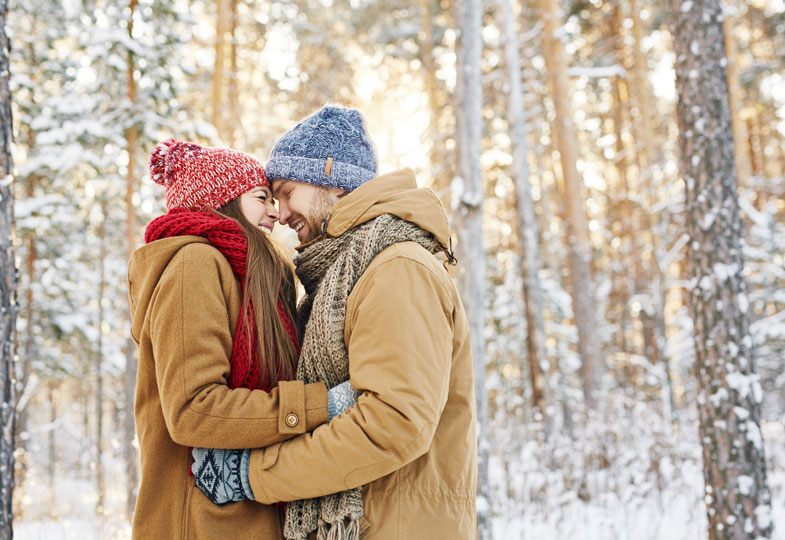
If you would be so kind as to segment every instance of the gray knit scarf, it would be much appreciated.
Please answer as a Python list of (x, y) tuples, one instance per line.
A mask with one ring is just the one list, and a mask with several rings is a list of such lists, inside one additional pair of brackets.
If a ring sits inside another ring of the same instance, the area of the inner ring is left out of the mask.
[[(343, 339), (347, 299), (357, 281), (377, 254), (393, 244), (410, 241), (416, 242), (432, 253), (445, 250), (431, 234), (411, 223), (386, 213), (335, 238), (328, 237), (305, 248), (295, 260), (296, 271), (305, 288), (306, 294), (298, 309), (299, 320), (306, 324), (296, 377), (308, 383), (323, 382), (330, 388), (349, 379), (348, 353)], [(363, 503), (361, 487), (317, 498), (290, 502), (286, 507), (284, 534), (288, 540), (304, 540), (313, 531), (318, 530), (317, 540), (358, 540), (360, 536), (359, 520), (363, 513)]]

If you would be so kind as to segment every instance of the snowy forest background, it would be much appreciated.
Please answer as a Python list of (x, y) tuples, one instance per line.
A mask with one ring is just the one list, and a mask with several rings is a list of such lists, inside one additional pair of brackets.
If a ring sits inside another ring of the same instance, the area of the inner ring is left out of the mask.
[[(266, 160), (272, 143), (302, 117), (330, 101), (358, 107), (366, 114), (384, 172), (412, 166), (421, 184), (433, 188), (451, 211), (459, 265), (456, 275), (475, 325), (482, 425), (480, 514), (484, 537), (567, 539), (707, 539), (707, 518), (698, 409), (707, 401), (699, 392), (689, 293), (699, 285), (690, 274), (690, 207), (680, 153), (675, 62), (674, 6), (687, 13), (694, 2), (654, 0), (270, 0), (9, 0), (10, 77), (15, 139), (13, 150), (18, 290), (14, 528), (16, 538), (129, 538), (138, 459), (132, 437), (133, 344), (130, 340), (125, 276), (128, 253), (141, 244), (144, 224), (163, 211), (162, 189), (147, 178), (147, 158), (155, 142), (170, 137), (233, 146)], [(785, 539), (785, 28), (784, 0), (736, 0), (727, 2), (723, 27), (738, 204), (743, 230), (744, 277), (755, 371), (747, 388), (758, 402), (772, 507), (758, 519), (775, 523), (771, 538)], [(716, 383), (736, 396), (739, 380), (728, 377)], [(465, 25), (476, 13), (477, 40)], [(287, 231), (277, 231), (283, 243), (296, 242)]]

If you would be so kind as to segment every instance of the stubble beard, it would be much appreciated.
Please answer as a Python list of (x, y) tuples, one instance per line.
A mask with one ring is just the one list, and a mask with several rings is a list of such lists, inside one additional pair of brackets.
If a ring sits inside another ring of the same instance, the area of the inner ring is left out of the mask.
[(311, 241), (322, 233), (323, 225), (324, 220), (328, 218), (332, 208), (339, 199), (325, 189), (318, 189), (312, 198), (309, 210), (309, 214), (306, 218), (309, 229), (309, 237), (302, 243), (306, 243)]

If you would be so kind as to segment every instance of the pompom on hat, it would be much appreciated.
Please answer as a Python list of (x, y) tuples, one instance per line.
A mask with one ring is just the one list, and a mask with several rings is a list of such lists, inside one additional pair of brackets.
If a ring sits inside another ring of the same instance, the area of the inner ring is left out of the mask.
[(279, 139), (273, 147), (266, 169), (267, 176), (272, 179), (291, 180), (326, 187), (335, 187), (351, 191), (377, 175), (377, 161), (375, 148), (368, 133), (363, 115), (355, 109), (332, 105), (328, 105), (306, 118)]
[(157, 144), (151, 153), (150, 166), (151, 178), (157, 183), (165, 186), (167, 209), (180, 208), (191, 210), (217, 209), (244, 193), (257, 186), (270, 186), (261, 163), (251, 156), (242, 152), (227, 148), (213, 147), (203, 147), (193, 143), (180, 141), (170, 138)]

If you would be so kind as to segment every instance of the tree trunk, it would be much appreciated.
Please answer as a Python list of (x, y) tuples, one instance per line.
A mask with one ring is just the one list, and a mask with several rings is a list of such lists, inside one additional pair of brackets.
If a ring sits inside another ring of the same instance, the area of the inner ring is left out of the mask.
[[(137, 369), (134, 355), (135, 351), (135, 345), (130, 335), (126, 338), (125, 351), (126, 362), (124, 391), (125, 397), (125, 413), (123, 433), (123, 442), (127, 485), (126, 494), (126, 513), (131, 517), (135, 506), (138, 481), (137, 453), (133, 443), (135, 438), (134, 409), (134, 401)], [(126, 130), (126, 145), (128, 157), (128, 166), (126, 180), (126, 236), (127, 256), (128, 260), (136, 247), (136, 210), (133, 203), (133, 196), (136, 190), (136, 161), (138, 132), (135, 125)], [(133, 53), (129, 49), (128, 58), (128, 98), (132, 108), (136, 103), (136, 83), (134, 75), (135, 65)], [(129, 38), (133, 40), (133, 17), (138, 0), (129, 0), (129, 7), (130, 11), (128, 29)]]
[(729, 103), (731, 121), (734, 143), (734, 157), (736, 162), (737, 182), (742, 187), (747, 186), (749, 181), (750, 167), (747, 153), (744, 149), (744, 125), (740, 115), (742, 102), (742, 94), (738, 71), (738, 63), (739, 57), (734, 30), (736, 18), (731, 15), (725, 15), (723, 22), (723, 30), (725, 41), (725, 48), (727, 59), (727, 68)]
[(48, 398), (50, 415), (47, 436), (47, 445), (48, 458), (47, 469), (49, 493), (49, 500), (48, 502), (49, 514), (52, 518), (56, 516), (57, 500), (56, 496), (57, 480), (56, 470), (57, 458), (56, 433), (57, 422), (56, 389), (55, 387), (56, 383), (53, 379), (48, 386)]
[[(34, 322), (35, 312), (33, 308), (34, 300), (35, 266), (37, 256), (36, 249), (35, 232), (31, 230), (25, 241), (26, 252), (25, 263), (25, 270), (27, 274), (27, 288), (25, 292), (25, 304), (24, 315), (26, 322), (23, 355), (21, 359), (21, 379), (16, 386), (19, 393), (16, 410), (17, 417), (16, 430), (16, 438), (17, 450), (21, 450), (21, 459), (16, 468), (17, 476), (16, 483), (22, 486), (29, 464), (29, 457), (27, 453), (29, 437), (28, 428), (28, 411), (27, 406), (29, 399), (24, 396), (27, 385), (30, 380), (31, 370), (31, 362), (35, 352)], [(31, 175), (27, 182), (25, 194), (29, 198), (34, 197), (37, 178)]]
[(583, 204), (582, 181), (577, 170), (577, 140), (570, 114), (566, 56), (563, 43), (558, 37), (561, 21), (556, 0), (538, 0), (543, 20), (543, 47), (551, 94), (555, 112), (553, 135), (559, 150), (563, 176), (568, 253), (571, 281), (571, 294), (575, 321), (578, 331), (578, 352), (582, 362), (581, 373), (585, 401), (588, 409), (596, 408), (596, 393), (601, 383), (603, 368), (599, 352), (594, 291), (591, 275), (592, 248), (589, 236), (585, 210)]
[(14, 379), (15, 334), (17, 310), (17, 278), (13, 246), (14, 230), (13, 165), (11, 152), (12, 138), (12, 124), (11, 97), (9, 85), (9, 58), (10, 46), (6, 30), (8, 5), (6, 0), (0, 0), (0, 276), (0, 430), (0, 496), (0, 538), (12, 539), (13, 535), (12, 520), (12, 508), (14, 481), (15, 388)]
[(746, 137), (749, 156), (749, 160), (752, 176), (760, 176), (762, 173), (762, 154), (759, 150), (758, 144), (759, 140), (755, 127), (755, 115), (751, 115), (746, 119), (747, 137)]
[(98, 236), (100, 245), (99, 252), (98, 315), (97, 328), (98, 332), (95, 365), (96, 375), (95, 400), (96, 418), (96, 462), (97, 514), (102, 515), (104, 511), (105, 485), (103, 465), (103, 357), (103, 338), (104, 310), (103, 303), (105, 292), (106, 240), (107, 203), (105, 199), (101, 202), (102, 214), (102, 220), (99, 226)]
[(673, 31), (676, 59), (677, 115), (682, 172), (686, 186), (688, 245), (688, 260), (692, 262), (692, 288), (690, 292), (690, 308), (694, 326), (700, 436), (702, 442), (709, 535), (712, 540), (769, 538), (772, 530), (770, 496), (767, 481), (763, 443), (759, 425), (762, 391), (754, 368), (748, 294), (744, 278), (741, 232), (728, 93), (720, 0), (673, 0)]
[[(651, 365), (661, 365), (664, 380), (660, 381), (664, 392), (663, 401), (665, 419), (672, 420), (673, 403), (670, 370), (670, 360), (665, 353), (666, 347), (664, 312), (664, 269), (659, 268), (658, 259), (662, 251), (656, 216), (650, 211), (657, 198), (653, 182), (652, 170), (655, 162), (656, 150), (652, 142), (655, 127), (651, 117), (653, 107), (649, 100), (648, 63), (643, 51), (643, 32), (637, 0), (630, 0), (630, 11), (634, 48), (634, 60), (632, 72), (632, 83), (635, 89), (637, 116), (635, 123), (639, 170), (640, 228), (648, 231), (648, 243), (635, 247), (636, 287), (638, 293), (648, 293), (649, 304), (641, 309), (640, 314), (643, 331), (644, 353)], [(633, 242), (642, 242), (641, 237), (633, 238)], [(650, 258), (646, 257), (646, 252), (650, 252)]]
[(457, 70), (455, 105), (456, 110), (457, 174), (453, 196), (453, 206), (457, 211), (455, 215), (455, 224), (458, 236), (459, 259), (462, 265), (459, 284), (469, 320), (473, 353), (478, 429), (478, 514), (477, 518), (478, 538), (482, 540), (489, 538), (490, 534), (487, 511), (489, 494), (488, 485), (487, 397), (485, 387), (485, 257), (482, 214), (483, 190), (480, 165), (482, 122), (482, 85), (480, 64), (482, 51), (482, 0), (458, 0), (456, 5), (457, 34), (456, 38)]
[(633, 84), (635, 90), (637, 114), (636, 123), (638, 127), (636, 131), (636, 141), (639, 146), (637, 151), (641, 159), (641, 174), (643, 185), (647, 184), (654, 156), (652, 127), (652, 122), (650, 117), (651, 111), (649, 101), (648, 74), (648, 65), (642, 48), (643, 34), (637, 0), (630, 0), (630, 15), (632, 23), (632, 30), (634, 43)]
[(424, 80), (430, 115), (427, 137), (429, 146), (429, 162), (431, 169), (431, 188), (440, 195), (449, 188), (451, 175), (451, 159), (444, 155), (444, 136), (440, 128), (440, 121), (445, 107), (441, 98), (439, 82), (436, 74), (437, 68), (434, 56), (434, 37), (432, 21), (435, 15), (432, 9), (432, 0), (419, 0), (420, 13), (423, 36), (420, 42), (420, 58), (422, 62), (422, 73)]
[(236, 144), (236, 139), (235, 135), (236, 131), (235, 126), (239, 125), (240, 120), (238, 112), (239, 108), (238, 95), (238, 74), (237, 53), (238, 49), (237, 42), (237, 8), (238, 0), (230, 0), (230, 14), (229, 18), (230, 34), (230, 72), (227, 78), (228, 84), (229, 119), (225, 122), (227, 138), (227, 143), (232, 147)]
[(212, 78), (212, 121), (221, 139), (225, 141), (225, 120), (223, 117), (223, 91), (225, 72), (224, 62), (225, 60), (225, 36), (227, 25), (227, 0), (216, 0), (217, 15), (216, 20), (216, 31), (214, 49), (215, 53), (213, 77)]
[(548, 372), (548, 361), (545, 351), (545, 329), (543, 313), (543, 295), (539, 279), (540, 260), (539, 255), (539, 235), (529, 180), (527, 129), (523, 96), (521, 61), (519, 51), (520, 46), (515, 25), (516, 20), (510, 0), (497, 0), (496, 17), (504, 40), (504, 55), (507, 73), (508, 93), (507, 115), (512, 147), (512, 175), (515, 182), (518, 237), (521, 245), (523, 291), (527, 328), (527, 356), (531, 381), (533, 404), (545, 418), (548, 401), (546, 382), (543, 371)]
[[(634, 288), (631, 282), (631, 265), (637, 258), (636, 249), (637, 243), (634, 232), (633, 219), (633, 210), (630, 195), (628, 172), (628, 159), (623, 137), (625, 112), (628, 104), (628, 86), (624, 76), (616, 75), (611, 83), (613, 102), (613, 120), (615, 143), (614, 164), (617, 174), (617, 188), (618, 198), (612, 213), (611, 228), (615, 241), (618, 237), (616, 270), (611, 275), (611, 309), (615, 311), (615, 315), (618, 331), (616, 343), (620, 351), (628, 352), (627, 333), (629, 318), (629, 300)], [(611, 5), (611, 12), (608, 18), (608, 32), (612, 37), (613, 48), (617, 62), (622, 67), (626, 67), (623, 37), (620, 32), (623, 27), (623, 18), (618, 0)]]

